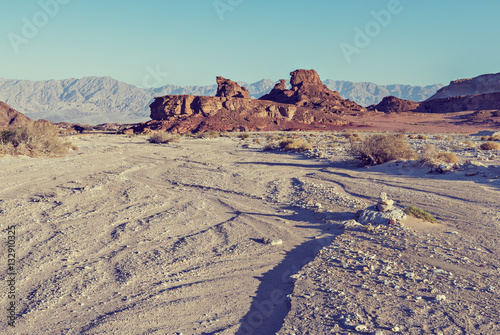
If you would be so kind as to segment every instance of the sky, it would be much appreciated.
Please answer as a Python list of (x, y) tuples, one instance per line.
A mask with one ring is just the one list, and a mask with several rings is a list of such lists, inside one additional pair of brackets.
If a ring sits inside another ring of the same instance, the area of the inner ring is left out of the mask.
[(89, 76), (109, 76), (121, 81), (141, 87), (159, 87), (167, 84), (184, 85), (212, 85), (218, 75), (234, 80), (252, 83), (261, 79), (289, 79), (289, 73), (296, 69), (315, 69), (323, 80), (327, 79), (386, 84), (428, 85), (438, 83), (447, 84), (452, 80), (500, 72), (500, 29), (498, 25), (499, 0), (313, 0), (308, 2), (301, 0), (88, 0), (0, 0), (2, 15), (0, 22), (0, 78), (38, 80), (77, 78)]

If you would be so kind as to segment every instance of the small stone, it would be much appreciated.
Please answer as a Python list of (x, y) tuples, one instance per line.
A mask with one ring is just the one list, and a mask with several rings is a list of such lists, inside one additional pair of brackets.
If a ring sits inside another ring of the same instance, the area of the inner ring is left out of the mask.
[(384, 332), (382, 330), (378, 330), (376, 331), (375, 331), (371, 334), (374, 335), (384, 335)]
[(273, 246), (282, 245), (283, 243), (284, 242), (280, 239), (274, 239), (264, 238), (263, 241), (265, 244), (269, 244)]
[(365, 325), (359, 325), (355, 327), (355, 330), (359, 332), (364, 332), (368, 331), (368, 327)]
[(441, 302), (446, 300), (446, 296), (444, 295), (437, 295), (435, 298), (436, 301)]
[(400, 332), (401, 330), (402, 329), (398, 326), (393, 326), (391, 330), (394, 332)]

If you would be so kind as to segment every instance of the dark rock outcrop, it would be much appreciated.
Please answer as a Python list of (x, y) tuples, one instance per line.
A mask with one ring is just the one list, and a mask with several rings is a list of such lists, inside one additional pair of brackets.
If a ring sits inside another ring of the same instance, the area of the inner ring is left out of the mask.
[(23, 114), (15, 110), (5, 103), (0, 101), (0, 129), (12, 129), (24, 123), (31, 122), (31, 120)]
[(420, 105), (419, 103), (408, 100), (401, 99), (393, 96), (388, 96), (383, 99), (379, 104), (367, 107), (370, 110), (375, 110), (387, 113), (398, 113), (405, 112), (416, 111)]
[(281, 80), (264, 99), (250, 99), (247, 90), (231, 80), (221, 77), (217, 77), (218, 89), (215, 97), (184, 95), (169, 95), (155, 98), (154, 102), (150, 105), (152, 120), (133, 129), (139, 133), (145, 129), (170, 131), (180, 133), (205, 131), (209, 130), (228, 131), (241, 129), (256, 130), (309, 129), (322, 129), (338, 126), (343, 123), (341, 117), (342, 113), (365, 111), (365, 108), (351, 101), (342, 99), (338, 93), (330, 90), (322, 83), (315, 70), (298, 70), (291, 73), (292, 90), (287, 90), (285, 80)]

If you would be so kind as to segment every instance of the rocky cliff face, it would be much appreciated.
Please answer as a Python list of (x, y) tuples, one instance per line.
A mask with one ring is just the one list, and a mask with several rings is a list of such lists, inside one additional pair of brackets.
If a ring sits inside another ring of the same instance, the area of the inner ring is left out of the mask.
[(284, 79), (274, 86), (271, 92), (258, 100), (250, 99), (248, 92), (245, 88), (230, 80), (217, 76), (218, 89), (215, 97), (184, 95), (171, 95), (155, 98), (154, 102), (150, 105), (152, 121), (138, 127), (134, 131), (142, 131), (147, 128), (165, 130), (182, 133), (190, 131), (195, 132), (209, 130), (226, 131), (237, 130), (241, 128), (248, 130), (309, 129), (316, 127), (327, 127), (341, 124), (341, 113), (358, 112), (366, 111), (365, 108), (351, 101), (342, 99), (338, 93), (330, 90), (322, 83), (315, 70), (298, 70), (291, 73), (291, 80), (292, 88), (288, 90)]
[(436, 94), (426, 100), (442, 99), (463, 96), (480, 95), (492, 93), (500, 93), (500, 73), (495, 74), (486, 74), (474, 78), (460, 79), (450, 82), (450, 84), (438, 90)]
[(24, 123), (32, 121), (29, 118), (13, 109), (5, 103), (0, 101), (0, 129), (11, 129), (16, 127)]
[(437, 92), (434, 96), (429, 99), (419, 103), (413, 101), (390, 97), (384, 98), (379, 104), (367, 107), (370, 110), (376, 110), (386, 112), (414, 112), (437, 113), (449, 113), (466, 111), (496, 110), (500, 109), (500, 74), (494, 75), (485, 75), (470, 79), (461, 79), (451, 82), (449, 86), (444, 87)]

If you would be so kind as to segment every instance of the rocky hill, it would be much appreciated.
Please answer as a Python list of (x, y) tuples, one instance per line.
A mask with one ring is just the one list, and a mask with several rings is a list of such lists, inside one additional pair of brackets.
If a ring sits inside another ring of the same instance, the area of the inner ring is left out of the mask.
[(437, 113), (449, 113), (465, 111), (485, 111), (500, 110), (500, 73), (498, 74), (489, 74), (470, 79), (460, 79), (453, 81), (447, 86), (440, 89), (437, 93), (427, 100), (420, 102), (416, 102), (391, 96), (383, 99), (379, 104), (367, 107), (370, 110), (376, 110), (386, 112), (414, 112)]
[(1, 101), (0, 102), (0, 129), (10, 129), (16, 127), (21, 124), (30, 121), (30, 119), (21, 113), (18, 112), (12, 108), (7, 104)]
[(440, 99), (465, 96), (494, 93), (500, 93), (500, 73), (495, 74), (486, 74), (474, 78), (460, 79), (450, 82), (450, 84), (438, 90), (436, 94), (427, 99), (428, 100)]
[[(74, 79), (39, 81), (15, 80), (0, 79), (0, 100), (4, 101), (33, 119), (45, 119), (55, 122), (67, 121), (72, 123), (93, 124), (122, 122), (121, 123), (141, 122), (149, 119), (149, 105), (156, 96), (176, 95), (215, 96), (217, 89), (217, 85), (200, 86), (185, 86), (167, 85), (162, 87), (144, 89), (118, 81), (109, 77), (87, 77), (80, 79)], [(423, 100), (436, 92), (442, 85), (433, 85), (424, 87), (403, 85), (391, 85), (383, 86), (370, 83), (355, 83), (343, 81), (327, 80), (323, 82), (330, 90), (339, 92), (341, 96), (364, 106), (380, 102), (386, 95), (393, 95), (401, 98), (413, 100)], [(247, 88), (251, 98), (257, 99), (269, 92), (274, 86), (276, 82), (269, 79), (264, 79), (254, 83), (238, 82), (239, 85)], [(286, 80), (285, 85), (290, 88), (290, 84)]]

